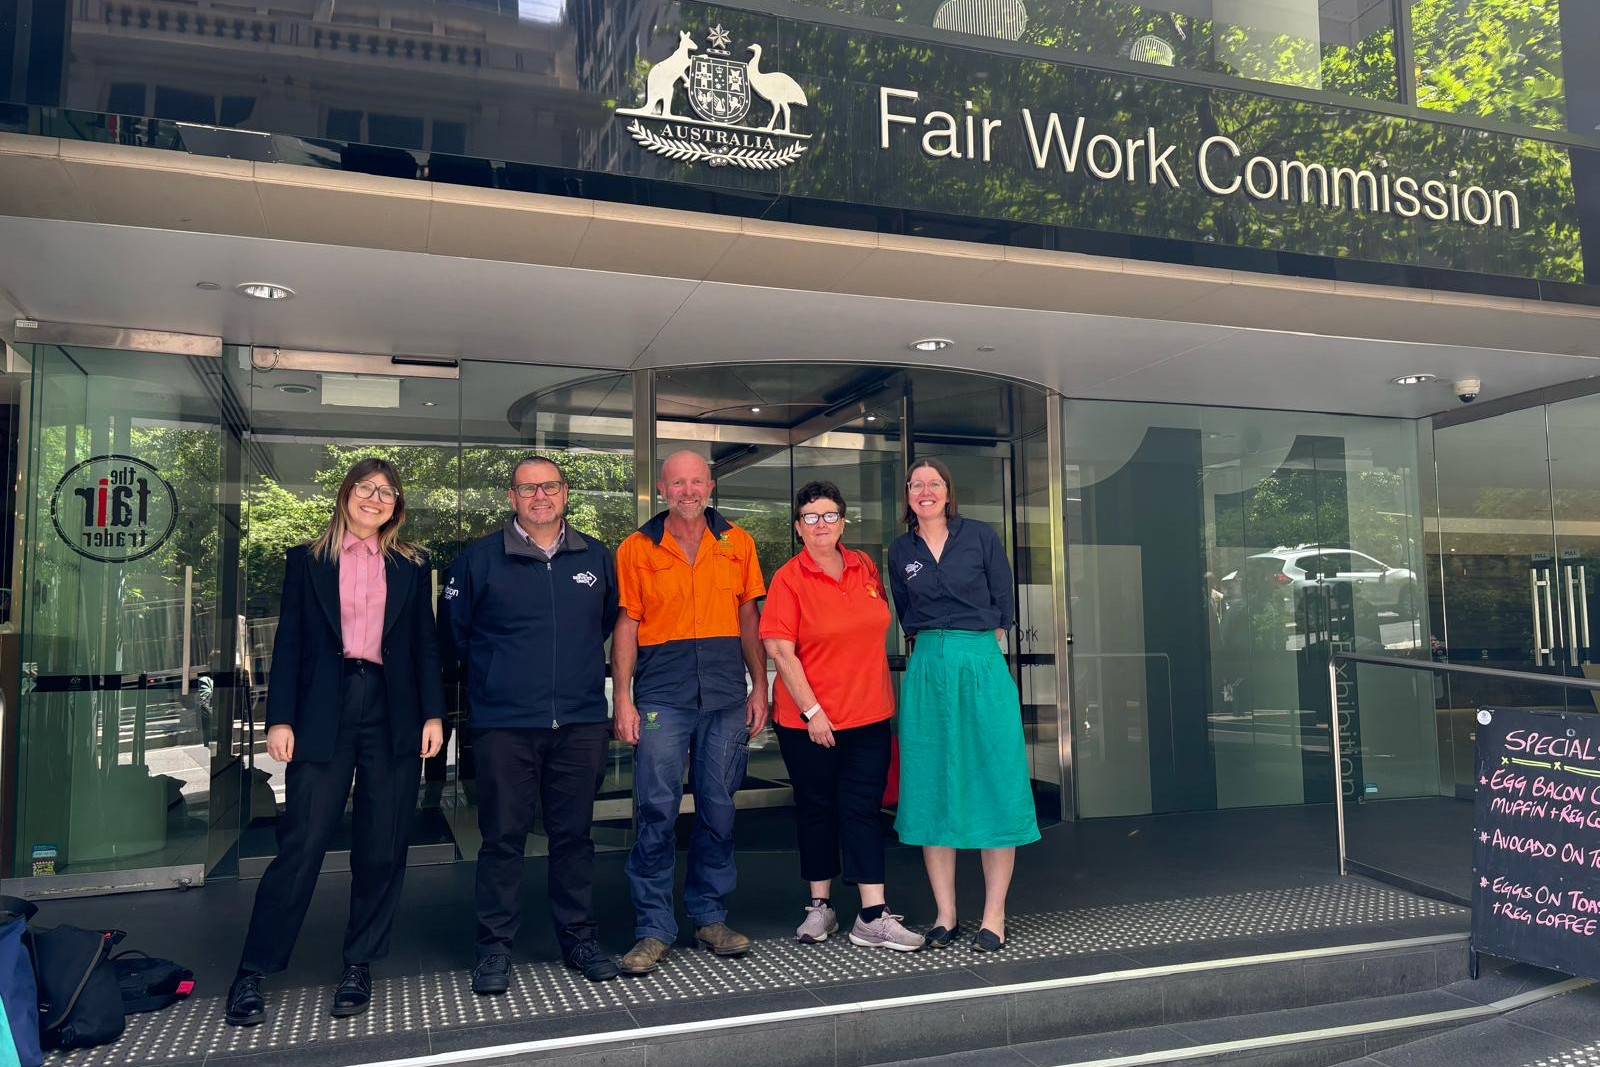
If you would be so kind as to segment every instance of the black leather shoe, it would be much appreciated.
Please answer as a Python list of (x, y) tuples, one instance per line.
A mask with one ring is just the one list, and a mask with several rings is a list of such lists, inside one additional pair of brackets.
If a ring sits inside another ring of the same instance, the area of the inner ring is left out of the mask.
[(994, 952), (1004, 947), (1005, 942), (996, 934), (987, 928), (981, 928), (973, 938), (971, 944), (973, 951), (986, 952)]
[(264, 976), (258, 973), (244, 973), (236, 976), (229, 989), (225, 1011), (225, 1021), (232, 1026), (253, 1026), (265, 1021), (265, 1003), (259, 986)]
[(933, 948), (941, 948), (948, 947), (955, 942), (962, 930), (958, 921), (953, 927), (936, 926), (925, 934), (926, 946)]
[(368, 966), (363, 964), (347, 966), (334, 992), (331, 1014), (340, 1018), (358, 1015), (367, 1010), (371, 999), (371, 978)]
[(607, 981), (620, 975), (620, 969), (616, 961), (602, 949), (596, 940), (589, 939), (576, 944), (566, 958), (567, 966), (579, 971), (589, 980), (595, 982)]
[(507, 954), (491, 954), (481, 958), (472, 972), (471, 988), (475, 994), (484, 995), (503, 994), (509, 989), (510, 979), (510, 960)]

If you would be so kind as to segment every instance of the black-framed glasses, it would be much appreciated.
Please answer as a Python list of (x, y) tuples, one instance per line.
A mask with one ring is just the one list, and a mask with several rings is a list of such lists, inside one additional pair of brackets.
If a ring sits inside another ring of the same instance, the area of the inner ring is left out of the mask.
[(806, 526), (814, 526), (820, 521), (832, 525), (839, 523), (843, 517), (841, 513), (836, 511), (831, 511), (823, 513), (802, 513), (798, 520)]
[(376, 496), (378, 500), (385, 504), (394, 504), (400, 499), (400, 493), (392, 487), (387, 485), (379, 485), (370, 481), (363, 481), (355, 484), (351, 492), (360, 499), (370, 499)]
[(517, 484), (512, 489), (520, 499), (530, 499), (540, 492), (549, 497), (556, 495), (566, 484), (560, 480)]

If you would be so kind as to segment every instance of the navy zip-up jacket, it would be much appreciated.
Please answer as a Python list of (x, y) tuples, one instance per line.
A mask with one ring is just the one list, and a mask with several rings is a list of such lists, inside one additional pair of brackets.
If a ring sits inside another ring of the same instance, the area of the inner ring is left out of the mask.
[(450, 569), (438, 608), (442, 656), (465, 678), (470, 710), (468, 724), (475, 728), (530, 727), (552, 729), (571, 724), (608, 721), (605, 645), (619, 613), (614, 559), (603, 543), (567, 525), (565, 536), (549, 559), (527, 542), (511, 517), (501, 530), (470, 543)]

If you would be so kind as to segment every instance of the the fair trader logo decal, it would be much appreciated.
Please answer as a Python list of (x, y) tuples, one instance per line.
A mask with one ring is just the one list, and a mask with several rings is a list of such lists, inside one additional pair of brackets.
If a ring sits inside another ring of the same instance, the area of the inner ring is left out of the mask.
[[(634, 117), (626, 130), (645, 148), (670, 159), (716, 167), (733, 166), (755, 170), (770, 170), (790, 165), (804, 153), (811, 135), (794, 132), (792, 108), (809, 106), (806, 93), (794, 79), (780, 72), (761, 69), (762, 45), (749, 44), (747, 61), (733, 58), (730, 33), (718, 25), (709, 29), (704, 52), (689, 32), (680, 32), (677, 49), (646, 72), (645, 101), (636, 108), (618, 108), (616, 114)], [(749, 117), (757, 99), (771, 110), (762, 126), (760, 115)], [(674, 111), (680, 88), (692, 115)]]
[(99, 562), (122, 563), (138, 560), (158, 550), (174, 530), (177, 519), (176, 491), (151, 464), (130, 456), (110, 454), (88, 458), (68, 470), (57, 483), (51, 497), (51, 519), (58, 534), (76, 553)]

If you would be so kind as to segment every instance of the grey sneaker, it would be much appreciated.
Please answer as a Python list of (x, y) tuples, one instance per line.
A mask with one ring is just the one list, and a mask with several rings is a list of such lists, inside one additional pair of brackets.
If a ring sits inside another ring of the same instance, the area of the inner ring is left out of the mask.
[(805, 919), (795, 932), (797, 941), (804, 944), (814, 944), (823, 942), (838, 929), (837, 913), (827, 904), (806, 905), (805, 910), (807, 914)]
[(848, 938), (854, 945), (868, 947), (883, 947), (898, 951), (915, 951), (924, 947), (925, 937), (905, 928), (901, 923), (903, 916), (889, 914), (886, 910), (879, 918), (869, 923), (862, 922), (858, 915)]

